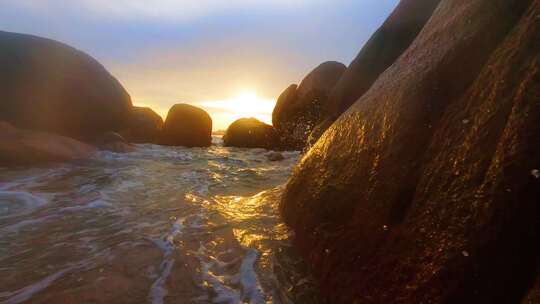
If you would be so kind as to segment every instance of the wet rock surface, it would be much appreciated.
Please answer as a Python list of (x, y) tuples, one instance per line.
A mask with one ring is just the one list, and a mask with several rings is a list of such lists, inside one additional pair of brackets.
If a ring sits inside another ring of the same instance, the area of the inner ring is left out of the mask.
[(280, 147), (279, 139), (275, 130), (272, 126), (264, 123), (254, 118), (243, 118), (237, 120), (230, 125), (223, 137), (224, 145), (234, 147), (257, 148), (274, 149)]
[(293, 149), (300, 150), (305, 147), (308, 137), (314, 127), (328, 116), (325, 110), (327, 106), (328, 95), (330, 91), (346, 69), (346, 66), (341, 63), (333, 61), (329, 61), (322, 64), (317, 67), (304, 78), (299, 86), (293, 85), (289, 86), (279, 97), (272, 115), (272, 122), (278, 133), (283, 146), (287, 149)]
[(393, 12), (363, 47), (359, 53), (330, 92), (327, 111), (331, 114), (332, 121), (348, 109), (353, 103), (365, 93), (383, 72), (395, 62), (398, 58), (410, 45), (429, 19), (440, 0), (402, 0)]
[(160, 145), (194, 147), (203, 147), (210, 146), (211, 144), (212, 120), (208, 113), (197, 107), (186, 104), (175, 104), (169, 111), (166, 119), (158, 142)]
[(540, 54), (539, 2), (533, 1), (442, 0), (423, 30), (408, 49), (345, 114), (334, 123), (300, 162), (286, 188), (281, 205), (282, 214), (296, 235), (295, 243), (318, 276), (323, 293), (335, 303), (518, 303), (525, 297), (537, 275), (539, 231), (538, 213), (539, 181), (532, 172), (540, 166), (540, 104)]
[(86, 141), (92, 141), (101, 134), (108, 131), (118, 131), (126, 125), (132, 105), (130, 97), (120, 83), (96, 60), (84, 53), (59, 42), (34, 36), (0, 31), (0, 97), (0, 119), (9, 122), (19, 128), (44, 131), (71, 137)]

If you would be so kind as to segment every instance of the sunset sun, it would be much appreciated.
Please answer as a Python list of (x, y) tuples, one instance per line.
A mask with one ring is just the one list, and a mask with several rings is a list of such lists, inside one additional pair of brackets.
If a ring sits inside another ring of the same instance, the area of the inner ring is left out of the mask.
[(260, 97), (254, 90), (244, 90), (237, 95), (223, 100), (209, 101), (201, 103), (201, 106), (208, 110), (209, 112), (214, 113), (215, 126), (214, 129), (223, 129), (237, 119), (244, 117), (251, 117), (256, 118), (266, 123), (271, 124), (272, 111), (275, 105), (276, 101), (272, 99)]

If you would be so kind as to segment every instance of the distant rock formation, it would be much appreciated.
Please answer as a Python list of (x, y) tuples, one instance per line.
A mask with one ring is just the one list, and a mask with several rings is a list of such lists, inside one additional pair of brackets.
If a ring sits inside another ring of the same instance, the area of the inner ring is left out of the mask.
[(52, 40), (33, 36), (0, 31), (0, 119), (8, 122), (20, 128), (51, 132), (87, 141), (91, 141), (104, 132), (121, 130), (128, 122), (130, 110), (132, 106), (130, 96), (118, 81), (100, 64), (90, 56), (66, 45)]
[[(302, 160), (287, 185), (281, 203), (282, 215), (295, 234), (295, 243), (320, 279), (323, 294), (334, 303), (520, 303), (534, 284), (538, 273), (540, 232), (538, 199), (540, 195), (540, 46), (540, 2), (531, 0), (514, 1), (500, 0), (442, 0), (424, 28), (406, 51), (375, 82), (324, 134)], [(528, 297), (534, 299), (536, 293), (531, 291)]]
[(303, 149), (310, 134), (314, 127), (328, 117), (326, 112), (328, 95), (335, 84), (346, 70), (346, 66), (338, 62), (330, 61), (320, 65), (307, 75), (300, 84), (300, 86), (294, 85), (289, 86), (279, 97), (272, 115), (272, 121), (274, 126), (280, 137), (281, 141), (285, 148), (290, 149)]
[(166, 119), (158, 142), (162, 145), (173, 146), (198, 147), (206, 147), (211, 145), (212, 120), (208, 113), (202, 109), (188, 104), (175, 104), (169, 111)]
[(9, 123), (0, 121), (0, 167), (24, 166), (29, 165), (37, 165), (46, 163), (88, 158), (92, 156), (96, 151), (94, 147), (70, 138), (45, 132), (18, 129), (14, 127)]
[(163, 127), (163, 120), (160, 115), (159, 115), (149, 107), (133, 107), (129, 123), (127, 128), (120, 133), (128, 141), (134, 143), (153, 143), (157, 142)]
[(223, 138), (224, 144), (226, 146), (238, 147), (274, 149), (279, 147), (279, 138), (274, 128), (270, 125), (264, 123), (254, 118), (241, 118), (232, 123), (228, 128)]

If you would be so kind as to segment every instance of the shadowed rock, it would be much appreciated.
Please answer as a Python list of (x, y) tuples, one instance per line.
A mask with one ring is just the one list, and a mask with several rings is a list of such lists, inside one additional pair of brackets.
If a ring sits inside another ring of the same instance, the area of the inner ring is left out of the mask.
[(133, 107), (131, 116), (128, 128), (121, 132), (122, 136), (128, 141), (134, 143), (156, 143), (163, 127), (163, 120), (160, 115), (159, 115), (150, 108), (146, 107)]
[(410, 47), (373, 85), (354, 105), (331, 126), (302, 160), (286, 187), (281, 206), (283, 217), (295, 232), (295, 242), (320, 278), (323, 292), (336, 303), (519, 303), (536, 277), (539, 252), (538, 198), (540, 194), (540, 179), (533, 174), (540, 166), (540, 104), (540, 29), (538, 21), (540, 4), (536, 1), (470, 0), (443, 0), (428, 23)]
[(211, 146), (212, 119), (207, 112), (197, 107), (186, 104), (175, 104), (169, 111), (160, 136), (159, 144), (171, 146), (200, 147)]
[(307, 75), (298, 87), (294, 85), (289, 86), (279, 97), (273, 112), (272, 117), (273, 124), (276, 129), (285, 148), (294, 149), (303, 149), (312, 130), (319, 122), (327, 118), (327, 114), (324, 110), (327, 106), (327, 97), (331, 89), (339, 79), (347, 67), (339, 62), (330, 61), (320, 65)]
[(521, 303), (522, 304), (535, 304), (540, 303), (540, 274), (539, 272), (539, 277), (537, 278), (535, 283)]
[(228, 128), (223, 138), (224, 144), (226, 146), (238, 147), (276, 149), (275, 148), (279, 147), (279, 139), (273, 127), (254, 118), (241, 118), (232, 123)]
[(33, 165), (53, 162), (66, 161), (76, 159), (82, 159), (90, 157), (96, 152), (95, 148), (86, 144), (73, 139), (45, 132), (25, 130), (17, 129), (8, 123), (0, 121), (0, 166), (7, 167), (16, 166)]
[(120, 134), (113, 132), (108, 132), (99, 137), (97, 141), (97, 145), (100, 149), (120, 153), (125, 153), (134, 151), (134, 147), (123, 138)]
[(122, 129), (128, 121), (131, 105), (130, 97), (119, 82), (98, 62), (86, 54), (59, 42), (34, 36), (4, 32), (0, 32), (0, 113), (0, 119), (12, 123), (15, 127), (51, 132), (80, 139), (93, 141), (99, 135), (111, 130), (116, 131)]

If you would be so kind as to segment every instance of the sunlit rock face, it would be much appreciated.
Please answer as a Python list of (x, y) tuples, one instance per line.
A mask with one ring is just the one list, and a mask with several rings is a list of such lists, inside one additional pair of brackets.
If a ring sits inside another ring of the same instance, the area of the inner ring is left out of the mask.
[(149, 107), (133, 107), (128, 127), (124, 130), (121, 133), (126, 140), (133, 143), (155, 143), (158, 139), (163, 126), (163, 118)]
[(175, 104), (169, 111), (162, 130), (158, 143), (162, 145), (173, 146), (198, 147), (203, 147), (210, 146), (211, 144), (212, 120), (208, 113), (202, 109), (188, 104)]
[(330, 93), (328, 105), (328, 110), (332, 115), (331, 119), (335, 119), (345, 111), (360, 97), (367, 91), (379, 76), (383, 72), (408, 48), (429, 19), (441, 0), (402, 0), (394, 11), (363, 47), (357, 56), (334, 87)]
[(85, 140), (91, 140), (107, 131), (119, 131), (126, 123), (132, 106), (130, 97), (120, 83), (98, 62), (86, 54), (59, 42), (33, 36), (0, 31), (0, 119), (7, 121), (18, 127), (50, 132)]
[(243, 118), (235, 121), (229, 126), (223, 138), (224, 144), (226, 146), (238, 147), (274, 149), (279, 147), (279, 138), (274, 128), (270, 125), (264, 123), (254, 118)]
[(279, 97), (272, 115), (272, 122), (278, 133), (285, 148), (296, 149), (303, 149), (312, 130), (318, 123), (327, 117), (325, 110), (329, 93), (346, 69), (346, 66), (338, 62), (330, 61), (320, 65), (307, 75), (303, 80), (299, 86), (293, 85), (289, 86)]
[(7, 122), (0, 121), (0, 167), (7, 167), (32, 165), (88, 158), (94, 155), (96, 151), (94, 147), (70, 138), (45, 132), (17, 129)]
[(535, 286), (531, 288), (531, 289), (521, 303), (524, 304), (531, 304), (540, 303), (540, 273), (539, 276), (536, 280)]
[(324, 293), (336, 303), (509, 303), (520, 303), (537, 274), (539, 232), (538, 211), (540, 152), (540, 71), (540, 28), (539, 23), (540, 3), (536, 1), (472, 0), (443, 0), (417, 38), (408, 49), (345, 114), (334, 123), (300, 162), (286, 188), (281, 205), (282, 215), (296, 234), (296, 243), (319, 277)]
[(410, 45), (429, 19), (440, 0), (405, 0), (400, 2), (394, 11), (363, 47), (357, 56), (329, 92), (327, 101), (324, 109), (325, 117), (312, 130), (307, 139), (307, 147), (312, 146), (339, 116), (344, 112), (359, 98), (368, 90), (375, 81)]

